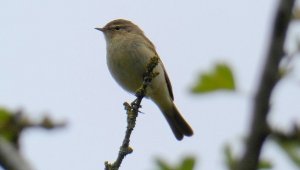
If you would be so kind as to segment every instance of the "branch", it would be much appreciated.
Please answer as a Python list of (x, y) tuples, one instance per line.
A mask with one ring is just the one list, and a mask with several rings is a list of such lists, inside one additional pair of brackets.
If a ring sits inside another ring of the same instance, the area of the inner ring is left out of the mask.
[(22, 110), (16, 111), (11, 111), (7, 109), (0, 107), (0, 118), (1, 116), (0, 123), (0, 166), (7, 170), (33, 170), (30, 166), (19, 152), (19, 144), (20, 138), (23, 133), (25, 129), (32, 128), (36, 128), (51, 129), (63, 127), (67, 124), (63, 121), (57, 122), (54, 121), (45, 115), (41, 121), (34, 121), (26, 116)]
[(52, 120), (49, 116), (45, 115), (40, 121), (36, 121), (30, 118), (21, 110), (15, 111), (15, 112), (2, 108), (0, 108), (0, 114), (5, 117), (0, 123), (2, 123), (0, 129), (0, 135), (6, 137), (8, 141), (12, 143), (18, 150), (19, 146), (19, 140), (22, 134), (25, 129), (34, 128), (41, 128), (49, 130), (59, 128), (66, 126), (66, 122), (64, 121), (56, 121)]
[(133, 152), (133, 149), (129, 146), (130, 138), (132, 132), (135, 126), (136, 119), (138, 115), (139, 109), (141, 106), (141, 102), (144, 97), (146, 93), (147, 86), (151, 83), (152, 79), (156, 77), (159, 73), (153, 72), (154, 69), (157, 65), (159, 61), (159, 58), (155, 56), (151, 58), (150, 62), (148, 63), (146, 72), (144, 75), (143, 83), (141, 87), (141, 88), (136, 91), (136, 97), (137, 97), (130, 105), (126, 102), (123, 104), (125, 108), (127, 116), (127, 126), (125, 136), (123, 140), (123, 142), (120, 148), (118, 156), (115, 162), (111, 164), (112, 163), (105, 162), (105, 170), (118, 170), (125, 156)]
[(10, 143), (2, 137), (0, 135), (0, 162), (2, 163), (0, 163), (3, 168), (7, 170), (33, 170), (25, 159), (20, 154), (16, 147), (11, 143)]
[(285, 132), (281, 130), (273, 128), (271, 132), (272, 137), (275, 141), (278, 140), (276, 141), (291, 142), (300, 142), (300, 125), (295, 123), (294, 125), (293, 123), (293, 128), (289, 132)]
[(267, 117), (269, 110), (270, 98), (272, 91), (274, 87), (277, 83), (279, 79), (279, 64), (284, 55), (284, 43), (288, 27), (291, 17), (293, 7), (295, 0), (281, 0), (278, 7), (273, 28), (273, 31), (271, 35), (271, 43), (267, 57), (265, 63), (257, 93), (256, 93), (255, 97), (253, 115), (251, 127), (246, 144), (245, 152), (238, 164), (237, 170), (256, 170), (257, 168), (260, 153), (264, 142), (266, 138), (270, 133), (269, 128), (267, 122)]

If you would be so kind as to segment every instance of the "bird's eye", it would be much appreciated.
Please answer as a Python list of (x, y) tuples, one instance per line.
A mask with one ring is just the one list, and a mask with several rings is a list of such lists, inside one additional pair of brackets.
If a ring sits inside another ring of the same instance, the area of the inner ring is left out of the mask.
[(122, 28), (119, 26), (115, 26), (115, 30), (120, 30)]

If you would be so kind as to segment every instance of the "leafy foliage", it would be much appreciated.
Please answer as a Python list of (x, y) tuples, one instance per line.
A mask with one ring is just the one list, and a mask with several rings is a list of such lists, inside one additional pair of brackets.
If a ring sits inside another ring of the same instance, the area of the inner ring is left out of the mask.
[(226, 90), (233, 91), (236, 89), (234, 77), (231, 68), (227, 65), (223, 63), (217, 63), (214, 67), (212, 71), (200, 74), (197, 82), (194, 87), (190, 90), (194, 93), (206, 93), (215, 91), (220, 90)]
[(299, 142), (291, 141), (282, 141), (278, 143), (288, 156), (294, 163), (296, 165), (300, 168), (300, 146)]
[(11, 141), (11, 142), (16, 140), (17, 137), (18, 139), (18, 128), (14, 126), (13, 120), (14, 122), (14, 120), (11, 112), (4, 108), (0, 108), (0, 135), (9, 141)]
[(273, 167), (272, 163), (270, 161), (266, 160), (260, 160), (258, 165), (258, 169), (272, 169)]
[(157, 170), (193, 170), (195, 166), (195, 158), (190, 156), (185, 158), (181, 161), (181, 163), (177, 165), (170, 165), (164, 161), (160, 159), (157, 160), (157, 164), (159, 169)]
[(274, 130), (272, 135), (274, 140), (278, 145), (287, 155), (290, 159), (296, 166), (300, 168), (300, 130), (298, 126), (294, 125), (294, 129), (290, 132), (286, 133), (276, 130)]
[(233, 155), (232, 150), (230, 146), (231, 145), (226, 144), (224, 148), (225, 160), (226, 165), (229, 170), (233, 170), (236, 169), (237, 160), (236, 159)]

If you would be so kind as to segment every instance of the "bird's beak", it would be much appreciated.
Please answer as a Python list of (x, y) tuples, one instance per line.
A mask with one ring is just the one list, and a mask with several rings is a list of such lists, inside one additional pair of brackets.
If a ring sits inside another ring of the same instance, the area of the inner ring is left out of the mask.
[(104, 28), (96, 27), (95, 29), (100, 31), (103, 32), (104, 32)]

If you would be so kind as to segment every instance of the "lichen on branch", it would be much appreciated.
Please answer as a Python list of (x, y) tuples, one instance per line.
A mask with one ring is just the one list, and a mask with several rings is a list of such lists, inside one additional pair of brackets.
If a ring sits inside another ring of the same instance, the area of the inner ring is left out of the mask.
[(157, 56), (153, 56), (155, 57), (152, 57), (147, 65), (146, 72), (144, 73), (143, 82), (141, 86), (136, 92), (136, 94), (135, 94), (137, 98), (130, 104), (126, 102), (123, 104), (126, 111), (127, 117), (127, 126), (124, 139), (120, 148), (117, 159), (114, 163), (108, 163), (106, 160), (105, 165), (105, 170), (118, 170), (125, 156), (133, 152), (133, 149), (129, 146), (131, 134), (136, 124), (136, 119), (138, 115), (142, 100), (144, 98), (147, 91), (147, 88), (151, 82), (159, 73), (155, 72), (154, 73), (154, 68), (158, 65), (159, 59)]

